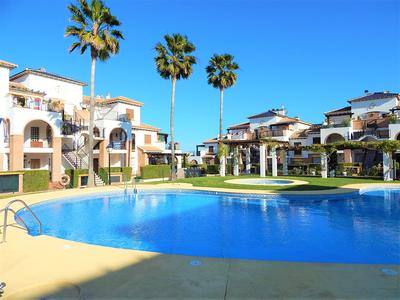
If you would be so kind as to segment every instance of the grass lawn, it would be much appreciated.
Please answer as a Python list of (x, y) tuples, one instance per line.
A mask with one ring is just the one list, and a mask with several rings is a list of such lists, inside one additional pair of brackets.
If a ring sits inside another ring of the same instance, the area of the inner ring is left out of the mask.
[[(175, 182), (182, 183), (189, 183), (194, 185), (192, 186), (238, 189), (267, 190), (296, 191), (319, 190), (334, 189), (349, 184), (374, 183), (386, 183), (382, 180), (374, 179), (352, 178), (328, 178), (324, 179), (319, 177), (287, 176), (271, 177), (267, 177), (265, 178), (278, 179), (289, 179), (307, 181), (310, 184), (302, 185), (294, 185), (290, 186), (278, 185), (275, 186), (245, 185), (225, 183), (224, 181), (231, 179), (236, 179), (239, 177), (231, 176), (221, 177), (217, 176), (213, 177), (200, 177), (180, 179)], [(240, 178), (255, 178), (260, 177), (255, 175), (249, 175), (245, 176), (240, 176)], [(162, 182), (151, 182), (154, 183), (164, 183)]]

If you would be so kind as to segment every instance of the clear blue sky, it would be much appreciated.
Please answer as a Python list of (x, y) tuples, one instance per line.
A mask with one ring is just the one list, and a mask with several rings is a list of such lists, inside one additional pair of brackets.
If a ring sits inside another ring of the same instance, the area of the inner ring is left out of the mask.
[[(122, 30), (126, 38), (121, 44), (120, 54), (106, 62), (98, 65), (96, 77), (96, 94), (123, 95), (146, 103), (142, 110), (142, 121), (162, 128), (164, 132), (169, 132), (170, 82), (160, 78), (154, 68), (154, 45), (167, 33), (184, 33), (197, 47), (198, 64), (191, 79), (177, 82), (176, 103), (176, 137), (187, 151), (194, 149), (194, 145), (217, 134), (219, 112), (218, 91), (207, 85), (204, 69), (211, 54), (228, 52), (234, 55), (241, 67), (237, 85), (225, 92), (224, 126), (245, 121), (247, 116), (283, 105), (289, 110), (289, 114), (311, 122), (323, 122), (323, 112), (346, 105), (346, 99), (360, 95), (366, 89), (373, 91), (389, 90), (399, 92), (400, 80), (400, 1), (331, 1), (327, 0), (305, 1), (174, 0), (145, 0), (139, 1), (105, 0), (107, 4), (123, 23)], [(64, 28), (68, 23), (67, 4), (71, 1), (61, 0), (0, 0), (0, 14), (1, 34), (0, 59), (18, 63), (20, 69), (44, 67), (49, 71), (89, 82), (90, 61), (88, 55), (68, 54), (67, 50), (72, 40), (63, 37)]]

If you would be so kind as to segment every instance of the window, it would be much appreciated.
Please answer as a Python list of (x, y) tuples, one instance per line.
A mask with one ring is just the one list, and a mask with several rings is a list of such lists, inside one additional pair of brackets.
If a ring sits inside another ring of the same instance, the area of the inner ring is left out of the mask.
[(34, 141), (39, 141), (39, 127), (31, 127), (31, 140)]
[(33, 169), (40, 169), (40, 159), (31, 159), (30, 162), (30, 168)]
[(301, 143), (302, 142), (295, 142), (294, 145), (295, 148), (294, 153), (296, 155), (300, 155), (302, 154)]
[(151, 144), (151, 135), (145, 135), (145, 144)]
[(321, 142), (321, 141), (320, 137), (313, 137), (313, 144), (320, 144)]
[(209, 154), (210, 153), (214, 153), (214, 147), (213, 146), (209, 146), (208, 149)]
[(132, 109), (126, 109), (126, 113), (127, 119), (133, 121), (134, 119), (134, 110)]

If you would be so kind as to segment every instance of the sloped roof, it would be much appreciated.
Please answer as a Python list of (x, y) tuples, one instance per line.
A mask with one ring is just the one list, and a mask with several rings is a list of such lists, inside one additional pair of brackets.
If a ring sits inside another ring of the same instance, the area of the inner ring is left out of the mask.
[(45, 92), (37, 91), (35, 91), (31, 89), (20, 83), (14, 82), (9, 82), (9, 89), (11, 94), (13, 94), (15, 92), (19, 94), (27, 94), (33, 96), (37, 96), (42, 97), (47, 94), (43, 93)]
[(308, 136), (308, 130), (306, 129), (302, 129), (304, 130), (299, 130), (292, 134), (293, 135), (289, 138), (292, 139), (298, 139), (307, 138)]
[(345, 106), (347, 107), (342, 107), (342, 108), (330, 111), (324, 113), (326, 117), (327, 116), (334, 116), (347, 115), (351, 115), (351, 106)]
[(10, 70), (15, 68), (18, 67), (17, 65), (10, 62), (4, 61), (5, 60), (0, 60), (0, 67), (4, 67), (10, 69)]
[(312, 124), (310, 128), (305, 129), (296, 131), (290, 138), (291, 139), (302, 139), (307, 138), (309, 134), (313, 134), (320, 133), (320, 130), (322, 125), (320, 124)]
[(218, 138), (213, 138), (203, 141), (203, 144), (205, 144), (218, 143)]
[(236, 124), (229, 127), (228, 129), (246, 129), (250, 127), (250, 122), (246, 122), (244, 123)]
[(160, 148), (152, 145), (141, 145), (143, 146), (139, 146), (137, 147), (141, 149), (145, 152), (148, 153), (161, 153), (164, 151)]
[(30, 74), (48, 78), (62, 81), (66, 82), (83, 86), (86, 86), (87, 84), (81, 81), (80, 81), (63, 76), (57, 74), (46, 72), (48, 71), (40, 70), (26, 69), (10, 77), (10, 81), (12, 81), (19, 78)]
[(132, 125), (132, 128), (135, 129), (146, 130), (150, 131), (154, 131), (159, 132), (161, 129), (148, 124), (142, 123), (139, 125)]
[(308, 123), (296, 118), (287, 117), (283, 117), (282, 119), (277, 122), (269, 125), (271, 126), (276, 125), (280, 125), (296, 123), (301, 123), (306, 125), (310, 125), (312, 124)]
[(247, 117), (248, 119), (252, 119), (266, 117), (270, 117), (278, 115), (281, 115), (277, 113), (270, 110), (267, 111), (263, 112), (258, 114)]
[(371, 100), (375, 100), (391, 98), (398, 97), (399, 95), (398, 93), (382, 92), (373, 92), (375, 93), (370, 93), (360, 97), (353, 98), (348, 100), (349, 103), (356, 102), (367, 101)]
[[(105, 105), (117, 103), (122, 103), (134, 106), (138, 106), (141, 107), (145, 105), (141, 102), (123, 96), (119, 96), (107, 99), (107, 98), (97, 96), (96, 98), (95, 96), (95, 103), (98, 104), (103, 104)], [(88, 104), (89, 102), (90, 104), (90, 96), (83, 96), (83, 102)]]

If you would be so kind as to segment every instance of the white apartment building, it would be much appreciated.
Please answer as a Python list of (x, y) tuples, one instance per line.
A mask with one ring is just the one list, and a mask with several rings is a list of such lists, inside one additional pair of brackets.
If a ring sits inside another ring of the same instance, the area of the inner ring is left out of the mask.
[[(110, 157), (110, 165), (116, 167), (131, 166), (133, 174), (140, 174), (140, 167), (150, 164), (166, 163), (170, 161), (171, 155), (170, 147), (167, 143), (167, 134), (161, 133), (159, 128), (143, 123), (141, 119), (141, 108), (145, 105), (138, 101), (122, 96), (114, 97), (96, 97), (94, 128), (93, 133), (89, 132), (89, 97), (83, 96), (83, 88), (86, 84), (80, 81), (48, 72), (42, 68), (37, 70), (26, 69), (10, 76), (10, 72), (18, 67), (17, 65), (0, 60), (0, 100), (2, 104), (0, 108), (0, 171), (15, 171), (37, 169), (49, 170), (51, 175), (51, 181), (55, 182), (59, 181), (65, 169), (75, 168), (88, 168), (88, 137), (90, 133), (95, 137), (93, 165), (96, 173), (100, 167), (108, 167)], [(182, 160), (182, 151), (178, 150), (176, 159), (179, 167)]]

